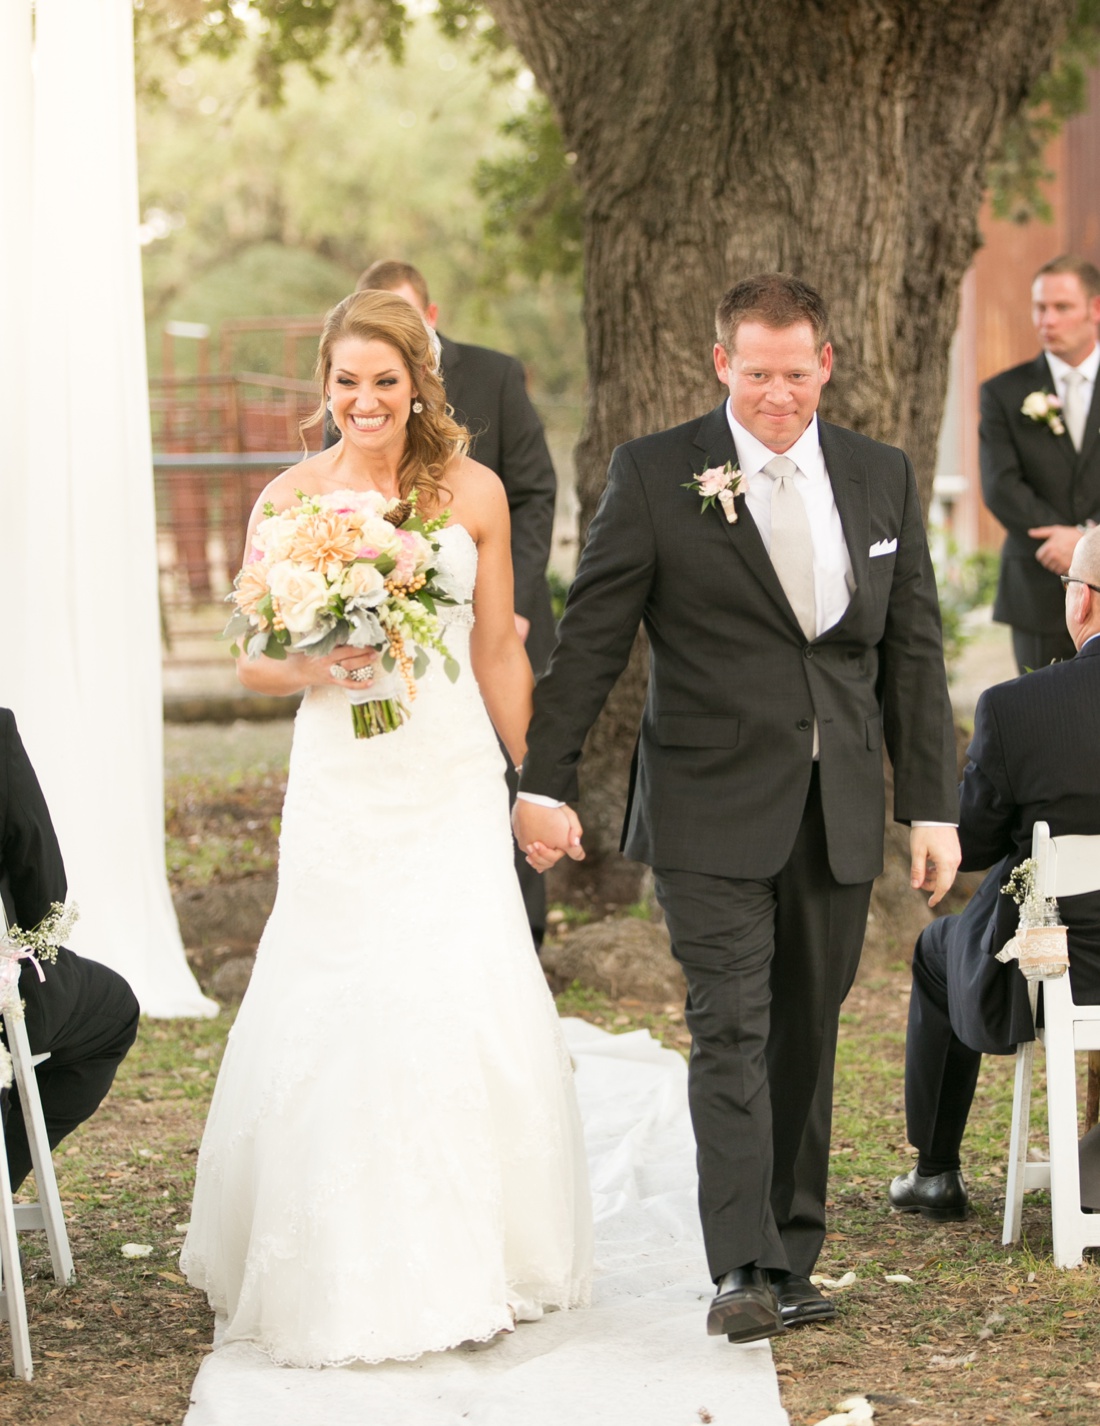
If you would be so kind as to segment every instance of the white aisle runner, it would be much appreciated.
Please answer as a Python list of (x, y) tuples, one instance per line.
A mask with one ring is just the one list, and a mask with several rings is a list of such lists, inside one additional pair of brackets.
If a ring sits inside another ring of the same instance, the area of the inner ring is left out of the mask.
[(738, 1346), (705, 1336), (706, 1307), (710, 1297), (696, 1204), (695, 1150), (688, 1116), (685, 1061), (641, 1031), (614, 1037), (578, 1019), (563, 1022), (574, 1061), (591, 1171), (596, 1223), (596, 1275), (590, 1309), (548, 1315), (484, 1350), (431, 1354), (415, 1362), (309, 1370), (273, 1366), (258, 1350), (239, 1344), (217, 1349), (206, 1359), (196, 1380), (184, 1426), (699, 1426), (787, 1426), (767, 1341)]

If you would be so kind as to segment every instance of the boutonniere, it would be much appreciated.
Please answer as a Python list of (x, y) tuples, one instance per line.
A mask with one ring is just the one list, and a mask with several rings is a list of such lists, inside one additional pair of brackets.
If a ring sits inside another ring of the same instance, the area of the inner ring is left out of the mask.
[(1066, 428), (1061, 417), (1062, 403), (1056, 395), (1048, 391), (1039, 390), (1031, 393), (1025, 398), (1021, 408), (1021, 413), (1033, 421), (1046, 424), (1055, 436), (1063, 436)]
[(739, 494), (743, 479), (741, 469), (728, 459), (723, 468), (714, 467), (706, 469), (691, 482), (685, 483), (683, 487), (702, 496), (701, 512), (705, 512), (718, 501), (728, 523), (736, 523), (738, 517), (734, 504), (735, 498)]

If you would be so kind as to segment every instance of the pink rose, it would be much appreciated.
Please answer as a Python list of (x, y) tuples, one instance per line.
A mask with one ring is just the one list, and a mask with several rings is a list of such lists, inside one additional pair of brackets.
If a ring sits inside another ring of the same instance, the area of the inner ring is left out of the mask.
[(705, 498), (715, 498), (728, 485), (730, 476), (722, 468), (708, 468), (698, 478), (698, 484), (700, 492)]
[(416, 571), (418, 548), (414, 535), (410, 532), (397, 530), (396, 535), (400, 545), (400, 549), (396, 559), (396, 566), (389, 577), (398, 584), (407, 584), (412, 578)]

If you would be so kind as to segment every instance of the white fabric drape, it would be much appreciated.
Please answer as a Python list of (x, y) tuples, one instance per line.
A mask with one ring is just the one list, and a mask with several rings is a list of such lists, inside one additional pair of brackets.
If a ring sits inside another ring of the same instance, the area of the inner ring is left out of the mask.
[(70, 894), (83, 913), (71, 946), (123, 973), (149, 1015), (211, 1015), (217, 1008), (200, 993), (185, 959), (164, 869), (161, 677), (155, 536), (139, 250), (131, 0), (36, 0), (32, 51), (30, 0), (5, 0), (0, 7), (0, 391), (4, 459), (0, 463), (0, 704), (12, 708), (49, 803), (66, 862)]

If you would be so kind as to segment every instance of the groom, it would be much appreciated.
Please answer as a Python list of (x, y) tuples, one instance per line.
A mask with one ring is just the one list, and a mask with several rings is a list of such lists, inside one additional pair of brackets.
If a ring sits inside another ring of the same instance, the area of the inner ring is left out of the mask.
[(834, 1314), (834, 1307), (808, 1281), (824, 1238), (833, 1070), (839, 1010), (860, 959), (872, 879), (881, 871), (884, 814), (883, 739), (894, 764), (894, 816), (911, 825), (912, 885), (945, 895), (959, 862), (953, 724), (946, 686), (937, 598), (912, 468), (904, 453), (818, 419), (815, 412), (833, 363), (823, 302), (814, 290), (788, 275), (766, 274), (736, 284), (719, 302), (714, 363), (730, 398), (706, 416), (617, 448), (573, 586), (549, 670), (538, 686), (515, 818), (517, 840), (539, 867), (581, 852), (573, 802), (583, 741), (629, 655), (640, 622), (651, 642), (649, 688), (634, 765), (622, 850), (654, 868), (656, 892), (688, 984), (687, 1018), (693, 1039), (688, 1088), (698, 1149), (700, 1207), (709, 1266), (717, 1288), (707, 1331), (744, 1342)]

